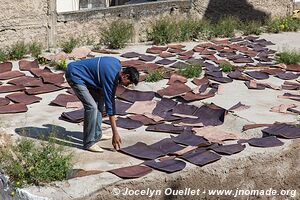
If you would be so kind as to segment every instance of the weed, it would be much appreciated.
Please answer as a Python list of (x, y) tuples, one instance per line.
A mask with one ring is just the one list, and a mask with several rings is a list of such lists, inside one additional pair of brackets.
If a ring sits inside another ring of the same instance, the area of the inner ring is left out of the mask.
[(195, 31), (197, 35), (196, 38), (203, 39), (201, 38), (205, 39), (209, 39), (213, 37), (214, 35), (214, 30), (213, 26), (209, 20), (203, 19), (197, 22), (197, 26), (196, 31)]
[(145, 81), (148, 82), (156, 82), (163, 79), (163, 75), (162, 72), (158, 71), (151, 71), (151, 73), (150, 71), (146, 77)]
[(12, 45), (9, 49), (9, 58), (13, 60), (17, 60), (22, 58), (28, 53), (28, 49), (27, 46), (23, 40), (22, 42), (18, 42)]
[(277, 33), (284, 31), (297, 31), (300, 27), (300, 25), (299, 20), (295, 19), (293, 19), (290, 17), (287, 17), (283, 18), (275, 18), (271, 20), (268, 21), (267, 26), (267, 30), (268, 32)]
[(178, 35), (179, 35), (176, 22), (170, 18), (163, 18), (156, 20), (151, 26), (149, 30), (147, 32), (147, 39), (153, 41), (154, 44), (165, 44), (179, 40), (178, 39)]
[(199, 77), (201, 75), (202, 71), (202, 67), (199, 65), (190, 65), (184, 68), (179, 70), (179, 74), (180, 74), (186, 77), (187, 78)]
[(123, 21), (117, 20), (112, 22), (106, 27), (101, 29), (100, 28), (101, 38), (100, 43), (101, 43), (113, 49), (123, 48), (126, 46), (126, 42), (127, 42), (131, 39), (132, 39), (134, 31), (133, 30), (133, 26), (131, 23)]
[(4, 62), (8, 60), (8, 55), (6, 51), (2, 49), (0, 49), (0, 62)]
[(64, 70), (64, 72), (67, 68), (67, 64), (66, 60), (61, 60), (57, 61), (50, 61), (49, 66), (51, 67), (55, 67), (55, 69), (60, 70)]
[(37, 42), (33, 42), (29, 44), (28, 47), (28, 54), (29, 52), (32, 56), (32, 57), (36, 58), (40, 57), (39, 56), (42, 52), (42, 44)]
[(276, 59), (277, 64), (278, 63), (291, 64), (295, 64), (300, 63), (300, 52), (290, 50), (288, 51), (284, 51), (280, 53), (277, 54), (275, 59)]
[(241, 24), (241, 30), (243, 31), (243, 35), (252, 35), (250, 34), (258, 35), (262, 33), (262, 27), (261, 29), (262, 23), (259, 21), (248, 21)]
[(236, 17), (232, 16), (227, 16), (223, 18), (214, 26), (213, 31), (215, 37), (233, 37), (234, 35), (234, 30), (238, 28), (240, 24), (240, 20)]
[(53, 141), (49, 140), (49, 142), (43, 142), (41, 146), (35, 145), (32, 140), (26, 139), (21, 139), (16, 145), (9, 149), (5, 148), (1, 149), (0, 154), (1, 166), (5, 173), (9, 175), (12, 184), (16, 187), (21, 187), (25, 184), (31, 184), (40, 185), (44, 183), (48, 183), (54, 181), (60, 181), (66, 179), (68, 173), (71, 169), (71, 164), (72, 154), (66, 154), (68, 155), (63, 154), (64, 150), (62, 146), (56, 145)]
[(65, 41), (61, 44), (62, 48), (62, 50), (66, 53), (71, 53), (73, 49), (77, 47), (79, 45), (80, 41), (80, 40), (73, 37), (70, 37), (69, 39)]
[(234, 67), (234, 66), (227, 62), (224, 62), (220, 64), (220, 66), (223, 72), (228, 73), (232, 71), (233, 71)]

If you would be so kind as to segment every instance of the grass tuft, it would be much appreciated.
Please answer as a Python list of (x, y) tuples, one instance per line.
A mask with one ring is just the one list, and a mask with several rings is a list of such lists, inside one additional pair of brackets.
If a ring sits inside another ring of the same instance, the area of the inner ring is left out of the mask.
[(145, 81), (148, 82), (157, 82), (163, 79), (164, 78), (162, 72), (158, 71), (151, 71), (151, 73), (150, 71), (146, 77)]
[(187, 77), (185, 78), (190, 78), (199, 77), (201, 75), (202, 71), (202, 67), (199, 65), (190, 65), (184, 68), (179, 70), (179, 74), (182, 74), (180, 75)]
[(58, 61), (50, 61), (49, 66), (52, 67), (53, 67), (57, 70), (61, 70), (65, 71), (67, 68), (67, 64), (66, 60), (60, 60)]
[(33, 42), (29, 44), (28, 47), (28, 53), (29, 53), (33, 56), (31, 57), (37, 58), (41, 55), (42, 51), (42, 44), (37, 42)]
[(61, 44), (62, 50), (66, 53), (71, 53), (74, 48), (78, 47), (79, 43), (80, 45), (80, 40), (73, 37), (71, 37), (65, 41)]
[(18, 42), (12, 45), (9, 49), (9, 59), (14, 60), (22, 59), (28, 52), (28, 48), (24, 41), (20, 42)]
[(234, 70), (234, 66), (227, 62), (224, 62), (220, 64), (220, 66), (223, 72), (228, 73), (233, 71)]
[(126, 42), (133, 38), (134, 33), (133, 26), (131, 23), (124, 21), (117, 20), (112, 22), (107, 26), (101, 29), (100, 30), (101, 37), (100, 42), (100, 43), (105, 45), (109, 48), (116, 49), (123, 48), (126, 46)]
[(284, 51), (280, 53), (279, 52), (276, 56), (276, 61), (277, 63), (292, 64), (296, 64), (300, 63), (300, 52), (290, 50), (288, 51)]

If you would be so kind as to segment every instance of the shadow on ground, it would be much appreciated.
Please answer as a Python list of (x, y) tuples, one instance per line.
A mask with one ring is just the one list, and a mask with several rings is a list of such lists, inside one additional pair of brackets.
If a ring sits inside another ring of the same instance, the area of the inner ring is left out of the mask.
[(220, 0), (210, 0), (207, 8), (203, 17), (209, 19), (215, 22), (217, 22), (221, 19), (226, 16), (233, 16), (238, 18), (243, 21), (249, 21), (253, 20), (260, 21), (264, 21), (271, 17), (266, 13), (262, 11), (255, 9), (254, 9), (253, 5), (249, 4), (246, 0), (228, 0), (224, 1)]
[(15, 131), (18, 135), (31, 138), (43, 140), (49, 140), (50, 138), (54, 139), (55, 142), (66, 146), (70, 146), (82, 149), (83, 147), (83, 142), (82, 144), (83, 138), (83, 133), (81, 132), (72, 131), (68, 131), (63, 127), (51, 124), (44, 124), (43, 127), (45, 128), (33, 127), (28, 127), (16, 128)]

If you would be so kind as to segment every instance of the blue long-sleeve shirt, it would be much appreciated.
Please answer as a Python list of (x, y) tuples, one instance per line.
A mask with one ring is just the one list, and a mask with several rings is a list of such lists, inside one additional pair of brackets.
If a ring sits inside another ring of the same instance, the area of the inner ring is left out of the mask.
[(106, 56), (104, 57), (100, 57), (82, 60), (69, 63), (66, 71), (66, 75), (72, 82), (76, 84), (85, 85), (88, 87), (92, 87), (97, 88), (102, 90), (104, 97), (106, 112), (110, 116), (115, 114), (115, 91), (118, 84), (119, 74), (121, 70), (121, 64), (118, 59), (113, 57)]

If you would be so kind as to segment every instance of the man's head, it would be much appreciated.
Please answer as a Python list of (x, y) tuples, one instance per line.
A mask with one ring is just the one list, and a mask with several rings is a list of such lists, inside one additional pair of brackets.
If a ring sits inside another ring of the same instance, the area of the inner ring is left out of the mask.
[(133, 67), (125, 67), (127, 68), (123, 68), (122, 72), (120, 74), (120, 84), (125, 85), (123, 86), (127, 86), (133, 83), (133, 84), (137, 85), (139, 81), (139, 73), (137, 69)]

